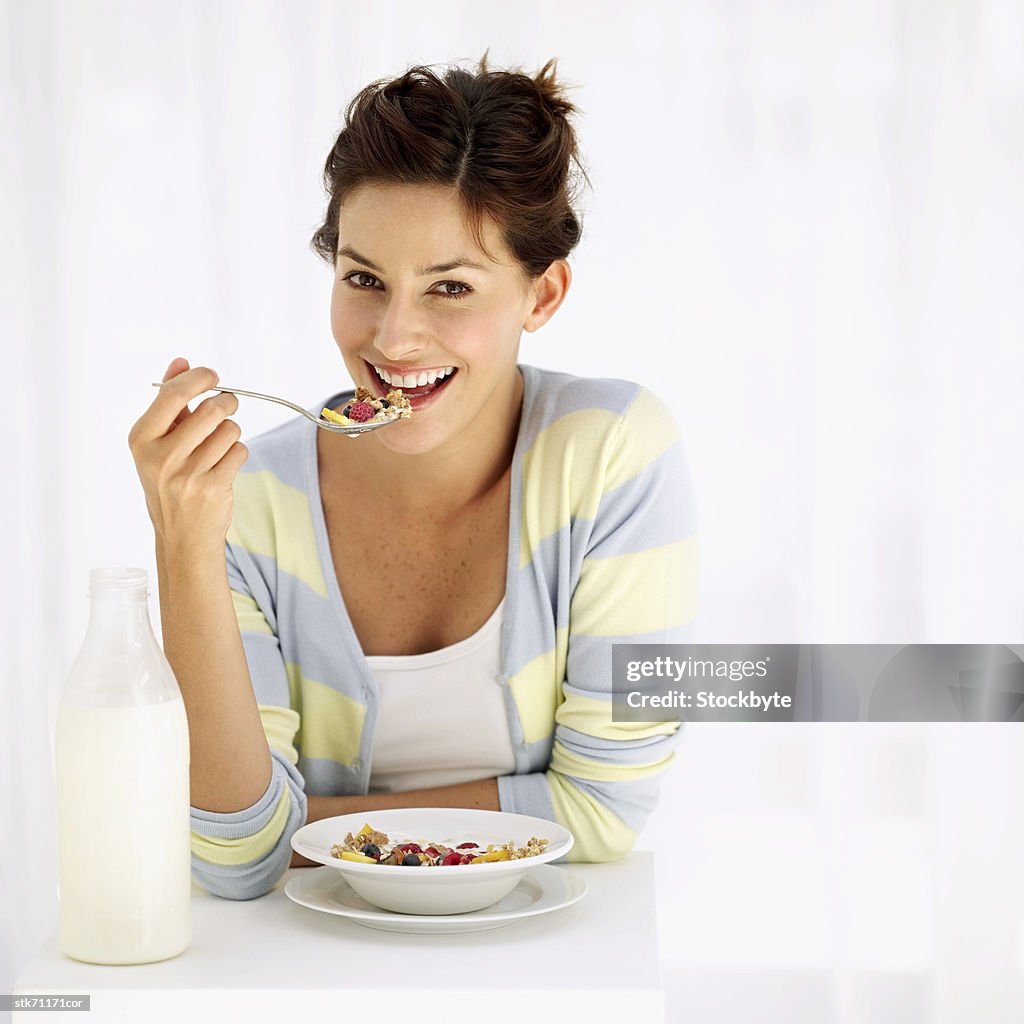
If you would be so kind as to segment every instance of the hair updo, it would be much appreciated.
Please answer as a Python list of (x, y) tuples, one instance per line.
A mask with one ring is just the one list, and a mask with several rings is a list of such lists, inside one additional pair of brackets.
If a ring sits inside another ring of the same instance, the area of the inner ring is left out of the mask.
[(502, 230), (506, 246), (530, 280), (539, 277), (554, 260), (566, 258), (581, 238), (581, 221), (574, 209), (583, 177), (589, 185), (569, 116), (578, 112), (555, 77), (557, 59), (549, 60), (533, 78), (519, 70), (488, 70), (486, 50), (475, 73), (452, 67), (439, 76), (427, 66), (415, 65), (393, 80), (380, 79), (363, 88), (347, 106), (344, 125), (325, 163), (323, 181), (329, 200), (323, 223), (312, 236), (311, 247), (330, 265), (336, 261), (340, 207), (349, 193), (367, 183), (429, 184), (455, 188), (474, 239), (484, 253), (483, 222), (489, 216)]

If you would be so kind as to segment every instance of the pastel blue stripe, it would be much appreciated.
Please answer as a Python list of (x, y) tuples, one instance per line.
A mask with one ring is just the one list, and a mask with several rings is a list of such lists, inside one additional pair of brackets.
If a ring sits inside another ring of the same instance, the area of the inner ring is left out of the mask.
[(277, 564), (275, 559), (261, 559), (241, 546), (225, 541), (228, 582), (231, 589), (252, 597), (264, 615), (272, 631), (278, 633), (275, 602), (273, 596), (277, 588)]
[(307, 794), (320, 796), (331, 795), (359, 795), (365, 793), (362, 783), (362, 766), (353, 767), (330, 759), (306, 757), (300, 754), (299, 767), (306, 779)]
[(617, 764), (646, 765), (657, 762), (674, 751), (677, 745), (677, 734), (640, 738), (631, 741), (609, 740), (581, 733), (568, 727), (559, 725), (556, 734), (559, 741), (567, 749), (584, 757), (595, 760), (605, 759), (609, 754), (614, 754)]
[[(623, 635), (597, 637), (579, 633), (573, 634), (567, 657), (567, 671), (569, 679), (586, 680), (586, 689), (575, 691), (591, 697), (610, 696), (612, 689), (612, 670), (613, 644), (678, 644), (694, 642), (695, 622), (691, 621), (682, 625), (657, 629), (650, 632)], [(575, 689), (570, 684), (566, 684), (567, 692)]]
[(553, 807), (549, 788), (542, 772), (529, 774), (498, 777), (497, 783), (500, 809), (505, 812), (528, 815), (554, 821)]
[[(681, 442), (676, 442), (639, 474), (607, 492), (602, 498), (599, 514), (599, 523), (591, 525), (587, 540), (589, 558), (605, 558), (643, 551), (673, 543), (696, 534), (696, 510), (689, 481), (689, 472)], [(641, 517), (636, 514), (637, 508), (658, 509), (658, 516), (647, 512)]]
[(525, 771), (536, 771), (547, 768), (550, 763), (554, 739), (554, 731), (546, 737), (526, 745), (525, 750)]

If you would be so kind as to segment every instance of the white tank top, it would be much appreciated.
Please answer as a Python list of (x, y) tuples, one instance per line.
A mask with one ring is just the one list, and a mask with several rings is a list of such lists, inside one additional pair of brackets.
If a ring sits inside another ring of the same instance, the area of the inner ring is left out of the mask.
[(448, 647), (418, 655), (366, 657), (380, 691), (380, 705), (374, 737), (369, 792), (396, 792), (450, 785), (514, 773), (515, 760), (505, 703), (505, 689), (500, 685), (503, 600), (485, 624), (473, 635)]

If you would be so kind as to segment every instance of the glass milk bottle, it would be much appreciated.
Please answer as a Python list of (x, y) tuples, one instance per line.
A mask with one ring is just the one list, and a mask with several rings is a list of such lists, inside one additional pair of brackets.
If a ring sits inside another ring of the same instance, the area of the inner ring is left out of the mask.
[(141, 569), (103, 568), (90, 572), (91, 611), (86, 637), (71, 670), (59, 706), (56, 729), (57, 813), (59, 880), (59, 943), (63, 952), (74, 959), (99, 964), (139, 964), (167, 959), (184, 951), (191, 943), (191, 896), (189, 740), (185, 706), (170, 667), (151, 629), (148, 612), (147, 573)]

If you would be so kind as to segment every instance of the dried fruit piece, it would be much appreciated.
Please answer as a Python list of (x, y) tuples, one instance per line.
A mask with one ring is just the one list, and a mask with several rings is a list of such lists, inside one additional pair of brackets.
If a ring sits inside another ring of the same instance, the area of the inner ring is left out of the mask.
[(470, 863), (478, 863), (510, 860), (510, 853), (508, 849), (500, 848), (479, 856), (472, 858)]
[(366, 863), (376, 863), (374, 858), (355, 852), (345, 850), (340, 853), (340, 858), (352, 861)]
[(345, 416), (337, 413), (326, 407), (321, 411), (321, 417), (330, 422), (347, 426), (352, 425), (352, 421)]

